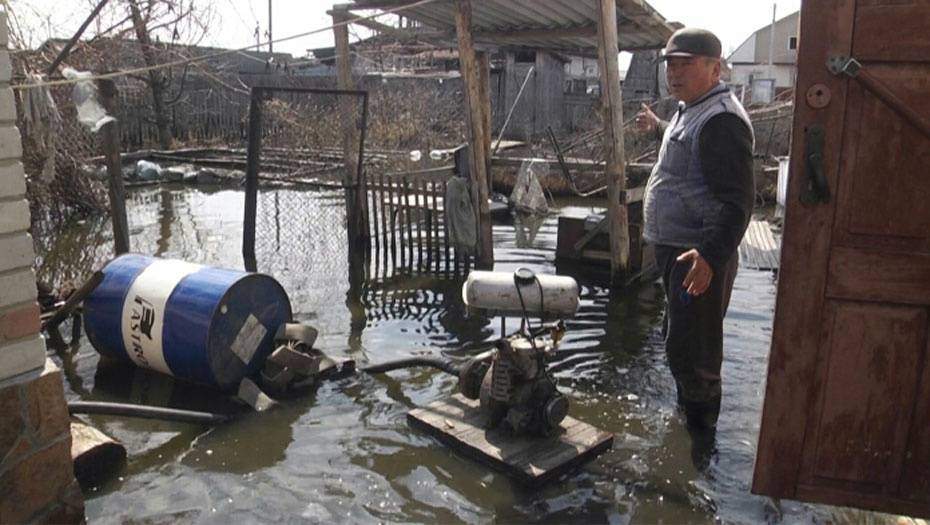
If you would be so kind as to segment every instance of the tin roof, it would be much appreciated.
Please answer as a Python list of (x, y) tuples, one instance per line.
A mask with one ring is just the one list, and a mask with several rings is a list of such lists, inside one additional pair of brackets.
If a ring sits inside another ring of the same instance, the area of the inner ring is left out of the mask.
[[(597, 49), (598, 0), (477, 0), (472, 2), (472, 27), (474, 40), (481, 45), (524, 47), (588, 54)], [(676, 28), (644, 0), (617, 0), (618, 43), (621, 50), (636, 50), (662, 47)], [(456, 2), (438, 1), (405, 9), (402, 14), (423, 24), (455, 35)], [(355, 0), (348, 7), (355, 10), (399, 7), (408, 2), (395, 0)]]

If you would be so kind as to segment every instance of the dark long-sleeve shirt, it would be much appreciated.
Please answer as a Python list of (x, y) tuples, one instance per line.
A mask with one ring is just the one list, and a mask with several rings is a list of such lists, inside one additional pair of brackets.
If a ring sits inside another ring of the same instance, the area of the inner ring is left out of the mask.
[(699, 149), (704, 179), (714, 196), (723, 206), (698, 250), (716, 272), (725, 264), (738, 248), (750, 220), (755, 197), (752, 150), (753, 146), (751, 131), (739, 116), (729, 113), (722, 113), (711, 118), (702, 128), (699, 139)]

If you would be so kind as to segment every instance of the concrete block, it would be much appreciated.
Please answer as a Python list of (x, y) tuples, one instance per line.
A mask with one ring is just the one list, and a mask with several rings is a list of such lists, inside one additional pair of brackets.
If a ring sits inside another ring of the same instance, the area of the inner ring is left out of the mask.
[(85, 518), (85, 510), (83, 494), (77, 480), (75, 480), (64, 492), (59, 498), (59, 502), (50, 514), (44, 515), (40, 520), (49, 523), (66, 523), (81, 524), (86, 523)]
[(36, 443), (42, 446), (59, 438), (63, 435), (70, 435), (70, 424), (68, 410), (64, 396), (62, 371), (51, 361), (46, 359), (45, 368), (39, 377), (23, 386), (23, 395), (26, 401), (29, 428)]
[(35, 301), (37, 297), (37, 291), (35, 275), (31, 267), (5, 275), (0, 276), (0, 290), (4, 291), (0, 297), (0, 307), (23, 303), (29, 301)]
[(15, 446), (23, 433), (25, 425), (19, 398), (19, 384), (13, 384), (0, 389), (0, 464), (7, 463), (14, 455)]
[(29, 371), (40, 369), (44, 366), (46, 358), (46, 348), (44, 339), (38, 337), (24, 340), (12, 344), (0, 346), (0, 380), (4, 380)]
[(16, 161), (5, 165), (0, 165), (0, 198), (25, 195), (26, 189), (24, 168), (21, 162)]
[(0, 50), (0, 84), (8, 84), (12, 77), (12, 66), (8, 51)]
[[(21, 139), (18, 128), (14, 126), (5, 126), (0, 129), (0, 159), (20, 159), (22, 155)], [(0, 52), (0, 56), (5, 53)]]
[(74, 481), (72, 461), (70, 452), (71, 440), (69, 436), (35, 452), (0, 475), (0, 494), (4, 494), (0, 501), (0, 513), (5, 523), (23, 523), (32, 522), (34, 518), (55, 506), (67, 495)]
[(10, 233), (28, 230), (30, 225), (30, 215), (28, 202), (24, 199), (20, 200), (5, 202), (0, 202), (0, 234)]
[(15, 122), (16, 118), (16, 111), (15, 100), (12, 89), (8, 87), (0, 88), (0, 121), (8, 121)]
[(0, 272), (25, 267), (32, 267), (35, 258), (31, 236), (27, 232), (6, 237), (0, 238)]
[(0, 310), (0, 345), (7, 342), (25, 338), (31, 335), (38, 335), (40, 327), (40, 313), (38, 304), (33, 302), (28, 304), (7, 310)]

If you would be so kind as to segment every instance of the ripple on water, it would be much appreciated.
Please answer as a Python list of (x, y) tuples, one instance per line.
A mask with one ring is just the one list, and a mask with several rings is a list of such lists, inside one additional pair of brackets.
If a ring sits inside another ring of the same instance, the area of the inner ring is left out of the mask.
[[(602, 523), (701, 522), (753, 523), (778, 519), (788, 522), (824, 521), (832, 516), (832, 508), (783, 502), (779, 506), (749, 493), (771, 329), (775, 285), (770, 273), (740, 270), (725, 326), (724, 407), (716, 437), (716, 454), (705, 471), (694, 468), (690, 438), (676, 412), (674, 389), (666, 365), (659, 327), (663, 305), (661, 290), (655, 283), (643, 283), (611, 298), (603, 288), (583, 285), (579, 315), (567, 323), (569, 329), (556, 364), (559, 387), (570, 396), (573, 416), (616, 433), (614, 448), (575, 474), (537, 490), (527, 490), (449, 451), (430, 438), (406, 426), (405, 411), (448, 394), (456, 385), (453, 377), (431, 369), (405, 370), (375, 377), (358, 376), (327, 383), (312, 395), (285, 401), (281, 410), (249, 417), (217, 429), (93, 418), (108, 433), (130, 445), (130, 460), (122, 477), (87, 495), (87, 515), (91, 522), (193, 523), (198, 522), (453, 522), (528, 521)], [(319, 347), (327, 353), (352, 357), (364, 364), (415, 354), (463, 359), (498, 336), (499, 320), (469, 316), (460, 301), (459, 281), (416, 278), (369, 283), (356, 304), (350, 299), (343, 213), (337, 194), (282, 190), (262, 192), (259, 199), (260, 269), (276, 276), (290, 293), (297, 318), (320, 328)], [(142, 190), (129, 203), (133, 250), (226, 267), (241, 267), (239, 236), (243, 200), (241, 191), (204, 192), (188, 188)], [(108, 224), (90, 221), (65, 227), (55, 239), (39, 247), (39, 276), (54, 282), (70, 279), (109, 256)], [(164, 384), (141, 393), (127, 386), (108, 391), (98, 372), (96, 355), (85, 339), (76, 356), (58, 355), (66, 373), (68, 398), (162, 401), (178, 405), (209, 396)], [(508, 271), (524, 265), (542, 273), (552, 273), (557, 218), (550, 215), (530, 238), (504, 223), (493, 228), (499, 270)], [(271, 203), (299, 205), (278, 230), (268, 230)], [(584, 214), (588, 206), (566, 210)]]

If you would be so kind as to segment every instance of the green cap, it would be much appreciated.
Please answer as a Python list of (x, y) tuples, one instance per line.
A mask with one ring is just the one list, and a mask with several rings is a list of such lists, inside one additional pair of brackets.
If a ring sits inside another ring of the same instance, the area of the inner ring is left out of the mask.
[(693, 28), (683, 28), (678, 30), (670, 37), (664, 50), (662, 59), (666, 59), (670, 57), (681, 57), (702, 56), (720, 59), (722, 48), (720, 40), (711, 32), (703, 29)]

